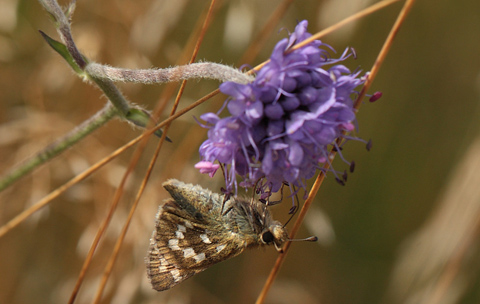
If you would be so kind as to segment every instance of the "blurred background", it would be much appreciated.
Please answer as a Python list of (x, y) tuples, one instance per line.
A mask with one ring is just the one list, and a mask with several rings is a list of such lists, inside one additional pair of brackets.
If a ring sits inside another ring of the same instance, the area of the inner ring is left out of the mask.
[[(480, 77), (480, 2), (471, 0), (455, 1), (418, 1), (402, 27), (370, 92), (383, 91), (383, 98), (374, 103), (365, 102), (358, 115), (359, 137), (373, 140), (373, 149), (368, 153), (360, 142), (347, 142), (343, 152), (346, 159), (356, 161), (356, 170), (345, 186), (340, 186), (329, 173), (298, 236), (318, 235), (318, 243), (300, 242), (293, 244), (285, 263), (267, 298), (267, 303), (327, 303), (331, 304), (404, 303), (480, 303), (479, 217), (480, 213), (480, 144), (478, 136)], [(41, 39), (38, 29), (58, 40), (52, 21), (37, 1), (0, 0), (0, 175), (69, 131), (102, 108), (106, 100), (98, 89), (78, 78), (61, 58)], [(202, 113), (219, 109), (226, 97), (218, 96), (173, 122), (169, 134), (174, 143), (164, 145), (149, 183), (135, 215), (103, 297), (103, 303), (254, 303), (277, 256), (273, 248), (249, 251), (236, 258), (216, 265), (171, 290), (158, 293), (151, 288), (146, 276), (144, 261), (158, 206), (167, 195), (160, 184), (168, 178), (175, 178), (218, 191), (222, 185), (221, 177), (211, 179), (198, 173), (192, 166), (199, 160), (198, 148), (207, 133), (192, 119)], [(133, 147), (84, 181), (76, 185), (0, 239), (0, 303), (66, 303), (97, 230), (106, 215), (116, 189), (133, 153)], [(209, 5), (208, 1), (169, 0), (105, 1), (83, 0), (78, 2), (71, 29), (78, 47), (91, 60), (119, 67), (138, 68), (165, 67), (176, 65), (192, 34), (197, 30)], [(271, 15), (284, 1), (233, 0), (220, 2), (197, 59), (238, 66), (248, 64), (253, 66), (267, 59), (275, 43), (293, 30), (298, 21), (308, 19), (310, 32), (315, 33), (376, 2), (355, 0), (291, 1), (256, 57), (245, 61), (241, 59), (251, 42), (255, 40)], [(46, 195), (142, 132), (120, 121), (113, 120), (70, 149), (0, 193), (0, 226)], [(370, 69), (403, 3), (399, 2), (323, 38), (340, 53), (348, 46), (355, 47), (358, 59), (345, 62), (350, 68)], [(95, 255), (76, 303), (91, 303), (104, 268), (125, 220), (158, 139), (152, 137), (140, 161), (125, 188), (124, 196)], [(120, 88), (131, 101), (153, 110), (161, 99), (165, 85), (119, 84)], [(219, 87), (217, 81), (189, 81), (180, 103), (181, 109)], [(287, 201), (272, 210), (276, 219), (286, 222), (291, 204)], [(342, 172), (346, 165), (337, 159), (333, 166)], [(173, 103), (171, 96), (164, 117)]]

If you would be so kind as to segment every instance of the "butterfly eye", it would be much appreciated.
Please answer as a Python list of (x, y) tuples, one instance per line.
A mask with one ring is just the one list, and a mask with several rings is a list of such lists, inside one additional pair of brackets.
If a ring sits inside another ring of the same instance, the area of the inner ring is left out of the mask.
[(274, 238), (273, 234), (269, 231), (265, 231), (261, 236), (262, 240), (265, 244), (269, 244), (269, 243), (273, 242)]

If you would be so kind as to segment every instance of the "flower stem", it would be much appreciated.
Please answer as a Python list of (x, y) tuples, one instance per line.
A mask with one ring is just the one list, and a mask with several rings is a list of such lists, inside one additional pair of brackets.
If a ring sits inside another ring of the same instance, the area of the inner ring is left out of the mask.
[(85, 70), (90, 76), (103, 79), (108, 79), (112, 81), (132, 82), (150, 84), (173, 82), (183, 80), (203, 78), (210, 79), (215, 79), (223, 82), (228, 81), (245, 84), (254, 80), (254, 77), (246, 74), (232, 67), (212, 62), (202, 62), (198, 63), (193, 63), (185, 65), (162, 69), (129, 69), (112, 67), (95, 63), (89, 63)]
[[(290, 239), (294, 239), (302, 223), (309, 208), (313, 202), (320, 187), (323, 182), (325, 177), (325, 172), (321, 171), (316, 180), (310, 191), (308, 198), (306, 200), (290, 233)], [(264, 301), (285, 259), (291, 244), (291, 242), (287, 242), (283, 249), (283, 253), (280, 254), (277, 259), (274, 266), (271, 271), (267, 280), (264, 285), (262, 290), (255, 303), (260, 304), (264, 303)], [(329, 163), (326, 163), (323, 169), (327, 170), (330, 166)]]
[[(42, 35), (53, 49), (59, 53), (69, 64), (79, 76), (86, 77), (96, 83), (110, 101), (104, 108), (63, 137), (48, 146), (29, 159), (12, 170), (0, 179), (0, 192), (10, 185), (42, 164), (48, 161), (76, 143), (114, 117), (118, 116), (127, 121), (141, 127), (146, 127), (150, 118), (149, 113), (137, 106), (131, 106), (129, 102), (111, 80), (98, 77), (84, 73), (89, 61), (82, 55), (75, 45), (71, 32), (69, 18), (73, 12), (74, 6), (74, 2), (71, 3), (67, 12), (69, 16), (67, 17), (59, 5), (56, 0), (38, 0), (50, 15), (55, 22), (59, 34), (65, 45), (57, 42), (41, 32)], [(161, 135), (162, 131), (158, 130), (155, 135)]]
[(50, 160), (88, 135), (106, 123), (118, 113), (117, 109), (112, 106), (108, 103), (104, 108), (78, 126), (63, 137), (57, 140), (20, 165), (5, 176), (0, 179), (0, 192), (10, 185), (42, 164)]
[(57, 30), (59, 34), (66, 46), (70, 54), (73, 58), (78, 67), (83, 70), (87, 64), (87, 62), (78, 49), (75, 44), (71, 32), (69, 18), (72, 14), (75, 6), (75, 1), (72, 1), (67, 11), (69, 15), (68, 18), (56, 0), (39, 0), (40, 3), (55, 21)]

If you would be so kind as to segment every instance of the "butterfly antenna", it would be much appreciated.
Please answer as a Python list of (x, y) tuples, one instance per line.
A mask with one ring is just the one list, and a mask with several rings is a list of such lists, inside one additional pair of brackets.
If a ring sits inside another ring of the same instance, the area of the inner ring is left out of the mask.
[[(258, 187), (259, 182), (260, 184), (260, 179), (256, 179), (258, 180), (256, 181), (254, 186), (250, 204), (253, 205), (255, 201), (255, 195), (258, 195), (260, 191)], [(259, 199), (262, 203), (266, 203), (263, 200)]]
[(313, 242), (318, 241), (318, 237), (314, 236), (311, 236), (306, 238), (300, 239), (286, 239), (291, 242), (294, 241), (306, 241)]
[[(286, 240), (290, 242), (295, 241), (305, 241), (314, 242), (318, 240), (318, 237), (314, 236), (311, 236), (306, 238), (300, 239), (291, 239), (289, 238)], [(274, 245), (276, 249), (279, 253), (283, 253), (284, 252), (282, 247), (279, 247), (275, 242)]]

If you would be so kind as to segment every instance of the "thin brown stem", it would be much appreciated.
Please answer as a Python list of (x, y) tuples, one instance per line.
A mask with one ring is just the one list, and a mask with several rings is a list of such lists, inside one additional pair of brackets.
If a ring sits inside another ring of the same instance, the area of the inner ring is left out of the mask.
[[(347, 18), (346, 18), (339, 22), (315, 34), (290, 48), (287, 52), (291, 52), (304, 46), (310, 43), (315, 40), (317, 40), (339, 29), (344, 26), (368, 15), (372, 14), (372, 13), (388, 6), (401, 0), (385, 0), (371, 6)], [(253, 69), (257, 71), (267, 64), (271, 60), (266, 60), (266, 61), (258, 65)]]
[[(322, 171), (318, 176), (299, 214), (289, 235), (290, 239), (294, 239), (308, 210), (312, 203), (325, 177), (325, 175)], [(256, 304), (260, 304), (263, 303), (269, 290), (273, 283), (280, 269), (284, 262), (289, 249), (292, 242), (287, 242), (284, 247), (282, 253), (278, 257), (265, 283), (261, 292), (256, 301)], [(327, 170), (330, 166), (327, 162), (323, 169)]]
[[(142, 141), (140, 145), (135, 152), (129, 165), (115, 193), (113, 198), (112, 203), (109, 209), (106, 217), (99, 228), (90, 248), (81, 270), (74, 288), (68, 303), (73, 304), (85, 277), (87, 271), (91, 263), (93, 256), (98, 245), (110, 222), (122, 196), (124, 187), (129, 176), (136, 166), (142, 155), (143, 151), (142, 146), (146, 145), (147, 138)], [(165, 139), (166, 133), (162, 134), (162, 139)]]
[[(414, 0), (408, 0), (405, 4), (390, 32), (372, 68), (372, 70), (364, 86), (355, 103), (355, 108), (358, 110), (365, 95), (368, 89), (371, 85), (383, 62), (401, 25), (404, 21), (413, 4)], [(308, 210), (310, 207), (325, 177), (325, 172), (327, 172), (330, 167), (330, 163), (333, 161), (336, 154), (332, 148), (329, 157), (329, 162), (327, 162), (318, 176), (299, 214), (291, 231), (290, 236), (291, 239), (295, 238), (296, 234), (302, 223)], [(283, 249), (283, 253), (279, 255), (266, 281), (260, 294), (257, 299), (256, 304), (260, 304), (264, 303), (265, 298), (273, 283), (284, 261), (290, 247), (291, 242), (288, 242)], [(341, 140), (340, 137), (337, 141), (337, 145), (341, 145)], [(351, 17), (345, 20), (355, 20)], [(318, 38), (320, 33), (313, 36)], [(372, 11), (367, 9), (361, 12), (368, 11)], [(395, 1), (388, 1), (387, 2), (392, 3)], [(346, 24), (343, 20), (341, 23)], [(361, 13), (354, 15), (355, 16)]]
[(363, 98), (373, 82), (377, 74), (380, 69), (383, 62), (386, 57), (401, 26), (404, 23), (407, 16), (414, 4), (415, 0), (407, 0), (404, 5), (397, 18), (378, 55), (376, 60), (373, 65), (368, 78), (363, 87), (355, 103), (354, 107), (358, 110), (358, 109)]
[(365, 17), (379, 10), (391, 5), (396, 2), (401, 0), (385, 0), (372, 5), (361, 11), (351, 16), (346, 18), (339, 22), (313, 35), (307, 39), (299, 43), (292, 47), (290, 51), (295, 50), (304, 46), (315, 40), (317, 40), (347, 25), (348, 24)]
[(71, 187), (76, 184), (82, 181), (105, 165), (132, 146), (136, 144), (140, 139), (140, 137), (138, 137), (118, 149), (97, 163), (91, 166), (90, 168), (79, 174), (63, 185), (57, 188), (39, 201), (31, 207), (25, 210), (21, 213), (12, 219), (0, 228), (0, 238), (12, 229), (16, 227), (30, 216), (44, 207), (49, 204), (52, 200), (56, 198), (66, 191)]
[(244, 54), (238, 62), (241, 64), (250, 63), (254, 60), (268, 39), (267, 38), (272, 32), (281, 19), (285, 14), (289, 7), (293, 2), (293, 0), (284, 0), (280, 5), (279, 4), (273, 13), (272, 13), (262, 29), (254, 39), (247, 49)]
[[(116, 260), (119, 253), (127, 232), (132, 219), (141, 197), (143, 193), (152, 171), (159, 154), (161, 147), (162, 147), (166, 137), (166, 129), (161, 138), (154, 154), (151, 160), (148, 168), (141, 185), (138, 191), (134, 202), (129, 212), (128, 216), (112, 252), (112, 254), (106, 266), (105, 267), (103, 276), (96, 293), (93, 303), (100, 303), (103, 292)], [(134, 165), (138, 162), (132, 162)]]
[[(103, 276), (96, 293), (93, 303), (97, 304), (100, 303), (103, 292), (116, 260), (126, 235), (128, 228), (140, 199), (143, 193), (157, 159), (161, 148), (162, 147), (171, 123), (171, 121), (165, 125), (164, 132), (153, 156), (141, 185), (137, 193), (135, 201), (130, 210), (128, 217), (118, 238), (111, 256), (105, 268)], [(198, 53), (200, 45), (203, 40), (213, 14), (216, 0), (212, 0), (207, 13), (206, 17), (189, 63), (193, 63)], [(187, 81), (183, 80), (181, 85), (171, 112), (170, 116), (174, 115), (179, 103), (180, 99), (183, 94)], [(147, 140), (144, 140), (137, 150), (137, 151), (141, 151), (139, 154), (143, 153)], [(135, 166), (137, 162), (137, 157), (130, 162)], [(128, 169), (124, 177), (125, 178), (129, 172)]]
[[(149, 136), (157, 130), (193, 109), (207, 100), (218, 94), (220, 90), (216, 90), (193, 103), (189, 106), (183, 109), (167, 119), (158, 125), (154, 128), (148, 129), (141, 135), (128, 143), (114, 152), (112, 155), (117, 152), (117, 151), (121, 150), (119, 154), (131, 146), (132, 146), (140, 141), (145, 137)], [(88, 254), (83, 266), (80, 274), (78, 278), (70, 299), (69, 303), (73, 303), (83, 280), (86, 272), (91, 262), (95, 248), (93, 248), (93, 245), (98, 244), (99, 239), (103, 233), (99, 230), (97, 234), (98, 238), (96, 237)], [(109, 219), (107, 218), (99, 229), (109, 224)], [(69, 183), (67, 189), (77, 183), (74, 183)], [(46, 201), (41, 207), (45, 206), (50, 201)], [(108, 157), (108, 161), (112, 160), (111, 155)], [(82, 180), (88, 176), (89, 175), (82, 177)], [(106, 164), (108, 162), (104, 162), (102, 166)], [(113, 201), (111, 208), (113, 208)], [(63, 193), (66, 189), (63, 189)], [(36, 211), (41, 208), (38, 208)]]

